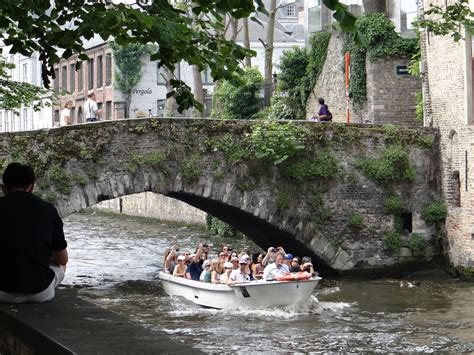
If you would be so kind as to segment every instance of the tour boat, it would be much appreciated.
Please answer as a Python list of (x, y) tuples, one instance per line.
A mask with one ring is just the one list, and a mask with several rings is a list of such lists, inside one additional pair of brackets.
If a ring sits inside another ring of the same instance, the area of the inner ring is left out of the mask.
[(284, 281), (273, 281), (259, 280), (232, 285), (214, 284), (191, 280), (180, 277), (176, 277), (160, 271), (159, 278), (162, 282), (165, 292), (170, 296), (180, 296), (201, 306), (219, 309), (240, 309), (238, 308), (251, 309), (284, 306), (303, 303), (308, 299), (316, 287), (321, 278), (316, 276), (299, 280), (292, 277)]

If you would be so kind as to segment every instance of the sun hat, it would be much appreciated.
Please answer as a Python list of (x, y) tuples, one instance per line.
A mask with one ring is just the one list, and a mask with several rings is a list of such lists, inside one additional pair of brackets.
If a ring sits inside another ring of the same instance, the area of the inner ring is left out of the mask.
[(178, 256), (177, 260), (185, 260), (186, 259), (185, 256), (181, 255), (179, 256)]
[(228, 262), (226, 262), (225, 261), (224, 266), (226, 269), (230, 269), (234, 267), (233, 266), (232, 263)]
[(243, 258), (242, 258), (239, 260), (239, 264), (247, 264), (248, 263), (247, 259)]
[(238, 261), (239, 261), (238, 257), (232, 257), (230, 260), (231, 262)]

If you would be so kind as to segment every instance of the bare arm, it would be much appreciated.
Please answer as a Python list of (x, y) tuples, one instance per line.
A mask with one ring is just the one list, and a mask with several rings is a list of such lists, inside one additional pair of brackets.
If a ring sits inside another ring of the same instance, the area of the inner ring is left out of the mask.
[(68, 254), (67, 249), (64, 249), (60, 251), (53, 251), (52, 254), (51, 263), (55, 264), (59, 266), (64, 265), (64, 266), (67, 264), (68, 260)]

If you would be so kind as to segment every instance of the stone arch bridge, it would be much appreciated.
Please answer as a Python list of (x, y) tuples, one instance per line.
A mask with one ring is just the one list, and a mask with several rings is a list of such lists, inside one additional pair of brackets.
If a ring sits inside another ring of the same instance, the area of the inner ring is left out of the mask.
[[(57, 206), (63, 217), (105, 200), (139, 192), (150, 191), (178, 199), (203, 210), (230, 224), (247, 235), (263, 248), (280, 245), (297, 255), (311, 255), (318, 270), (342, 272), (378, 270), (397, 265), (429, 259), (438, 253), (432, 236), (435, 230), (420, 217), (424, 204), (440, 198), (437, 144), (437, 131), (406, 128), (320, 124), (314, 122), (262, 121), (232, 121), (201, 119), (153, 119), (109, 121), (37, 131), (0, 134), (0, 167), (11, 161), (22, 161), (33, 166), (38, 176), (37, 193)], [(423, 251), (410, 249), (410, 232), (418, 232), (426, 242)], [(391, 210), (387, 205), (389, 196), (403, 204), (403, 212)], [(404, 231), (392, 239), (386, 237), (390, 230)]]

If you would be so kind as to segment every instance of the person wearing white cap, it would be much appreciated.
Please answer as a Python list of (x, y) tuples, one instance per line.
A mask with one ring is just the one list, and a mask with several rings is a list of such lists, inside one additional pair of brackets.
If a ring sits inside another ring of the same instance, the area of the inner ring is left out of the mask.
[(239, 268), (235, 270), (233, 270), (229, 276), (227, 283), (228, 285), (233, 284), (248, 282), (250, 281), (249, 275), (246, 272), (247, 259), (240, 259), (239, 262)]
[(173, 276), (178, 277), (185, 277), (185, 269), (186, 271), (185, 259), (186, 259), (184, 255), (180, 255), (177, 259), (177, 264), (174, 269), (173, 274)]
[(224, 271), (223, 273), (220, 277), (220, 282), (223, 284), (227, 284), (229, 277), (229, 276), (233, 270), (233, 266), (232, 263), (228, 262), (225, 262), (224, 265)]

